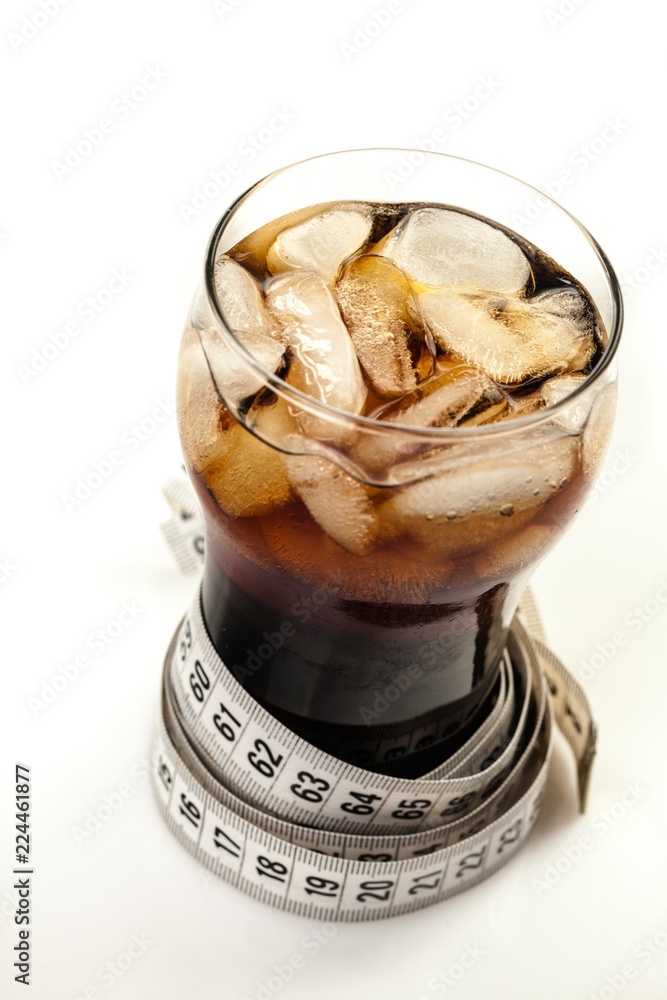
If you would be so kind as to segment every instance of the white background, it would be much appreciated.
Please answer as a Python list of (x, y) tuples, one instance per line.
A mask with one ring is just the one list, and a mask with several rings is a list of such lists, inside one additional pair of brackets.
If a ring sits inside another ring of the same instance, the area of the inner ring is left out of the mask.
[[(3, 439), (3, 507), (0, 534), (3, 686), (0, 785), (0, 995), (38, 1000), (99, 997), (111, 1000), (256, 998), (274, 970), (299, 953), (306, 965), (274, 996), (398, 1000), (426, 998), (659, 998), (667, 995), (664, 733), (667, 574), (664, 388), (667, 225), (664, 162), (664, 32), (649, 1), (590, 0), (538, 2), (400, 0), (388, 24), (366, 44), (358, 30), (389, 3), (242, 0), (192, 0), (70, 0), (26, 41), (15, 38), (41, 8), (30, 0), (5, 0), (0, 17), (3, 152), (0, 162), (0, 266), (3, 360), (0, 375)], [(316, 952), (306, 938), (318, 925), (264, 907), (204, 874), (161, 824), (144, 767), (157, 708), (162, 654), (196, 582), (180, 576), (157, 528), (167, 513), (158, 485), (180, 462), (172, 406), (180, 330), (213, 225), (232, 198), (273, 168), (334, 148), (419, 145), (438, 129), (437, 149), (489, 163), (542, 188), (568, 169), (571, 180), (558, 197), (599, 239), (628, 289), (619, 414), (606, 474), (580, 519), (534, 577), (552, 646), (585, 681), (600, 725), (601, 741), (587, 816), (577, 816), (571, 760), (559, 743), (545, 812), (528, 844), (508, 868), (473, 890), (437, 908), (375, 925), (343, 926)], [(13, 983), (13, 762), (33, 768), (33, 985)], [(68, 510), (62, 497), (115, 449), (123, 462), (82, 504)], [(90, 156), (58, 178), (54, 165), (104, 117), (114, 126)], [(235, 159), (242, 169), (195, 214), (183, 211), (210, 175)], [(106, 288), (114, 270), (125, 271), (127, 286), (90, 323), (79, 304)], [(135, 608), (135, 620), (99, 654), (89, 638), (116, 621), (124, 602)], [(48, 704), (37, 704), (62, 667), (86, 653), (88, 665)], [(164, 78), (130, 114), (117, 104), (151, 69)], [(276, 108), (292, 120), (252, 157), (251, 138), (268, 125)], [(79, 331), (37, 372), (37, 353), (73, 321)], [(85, 840), (78, 832), (109, 797), (120, 806)], [(145, 948), (119, 976), (108, 971), (129, 949), (136, 934)], [(167, 415), (142, 442), (131, 429), (154, 412)], [(466, 947), (480, 956), (455, 984)], [(583, 835), (587, 850), (572, 850)]]

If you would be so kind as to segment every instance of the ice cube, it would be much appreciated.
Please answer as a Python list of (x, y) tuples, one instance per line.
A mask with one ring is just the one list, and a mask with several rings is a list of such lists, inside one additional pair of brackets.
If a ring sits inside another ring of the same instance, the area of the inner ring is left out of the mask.
[(464, 289), (484, 290), (513, 296), (533, 289), (533, 279), (530, 264), (518, 245), (499, 229), (478, 218), (452, 210), (432, 207), (418, 209), (408, 214), (373, 250), (393, 260), (413, 281), (425, 286), (452, 286)]
[(480, 368), (497, 382), (508, 385), (517, 384), (527, 380), (584, 369), (595, 351), (595, 341), (589, 330), (580, 329), (568, 318), (560, 316), (549, 309), (551, 302), (542, 296), (535, 300), (523, 300), (475, 294), (461, 294), (445, 288), (424, 293), (420, 297), (421, 315), (440, 348)]
[(502, 414), (500, 419), (512, 419), (526, 416), (543, 409), (546, 404), (540, 392), (537, 391), (523, 395), (509, 398), (509, 404), (507, 410)]
[(302, 456), (290, 455), (285, 457), (286, 468), (293, 488), (308, 509), (311, 515), (327, 535), (353, 555), (365, 555), (372, 549), (378, 535), (379, 522), (367, 490), (360, 482), (326, 459), (313, 455)]
[(290, 484), (285, 468), (282, 452), (264, 443), (234, 420), (225, 436), (225, 448), (214, 457), (203, 471), (204, 481), (220, 506), (226, 513), (235, 518), (265, 515), (288, 503), (292, 496)]
[(542, 558), (558, 538), (559, 532), (555, 525), (536, 524), (528, 524), (524, 530), (516, 532), (477, 554), (475, 561), (475, 572), (479, 579), (509, 580), (519, 572)]
[(182, 446), (187, 460), (197, 471), (201, 471), (221, 448), (226, 449), (225, 433), (231, 418), (222, 405), (211, 374), (197, 331), (190, 325), (184, 333), (180, 351), (178, 375), (178, 412)]
[(384, 396), (401, 396), (415, 388), (417, 381), (413, 358), (421, 360), (424, 335), (415, 321), (416, 307), (407, 277), (390, 260), (377, 256), (366, 255), (355, 258), (346, 265), (336, 288), (340, 308), (357, 353), (358, 358), (376, 392)]
[[(394, 425), (397, 429), (394, 434), (389, 426), (386, 431), (359, 435), (353, 450), (354, 462), (368, 474), (391, 479), (401, 463), (433, 447), (432, 439), (399, 432), (401, 427), (450, 428), (488, 422), (498, 419), (508, 406), (508, 396), (482, 372), (467, 365), (451, 365), (436, 375), (424, 381), (412, 392), (373, 411), (370, 416), (386, 425)], [(425, 472), (416, 470), (414, 478), (421, 478)]]
[(528, 441), (522, 450), (506, 454), (500, 444), (497, 457), (459, 467), (451, 466), (444, 472), (401, 488), (379, 509), (380, 516), (421, 544), (433, 547), (449, 559), (477, 551), (489, 544), (517, 531), (533, 519), (546, 503), (558, 494), (571, 481), (578, 455), (578, 440), (571, 437), (560, 437), (535, 445)]
[[(546, 407), (551, 407), (565, 400), (586, 381), (586, 376), (579, 373), (562, 375), (547, 380), (541, 387), (541, 395)], [(589, 410), (588, 400), (580, 401), (574, 400), (553, 416), (553, 422), (570, 433), (578, 433), (583, 427), (587, 419)]]
[[(401, 549), (401, 543), (383, 545), (380, 538), (372, 554), (373, 572), (368, 571), (366, 563), (334, 541), (317, 526), (306, 506), (297, 505), (287, 513), (280, 509), (260, 520), (261, 530), (267, 549), (273, 562), (299, 581), (300, 593), (306, 583), (340, 607), (339, 600), (360, 602), (357, 613), (361, 616), (366, 608), (381, 614), (385, 605), (396, 603), (398, 594), (404, 604), (424, 604), (430, 601), (434, 592), (446, 586), (453, 573), (453, 565), (424, 551), (422, 562), (416, 557), (414, 543), (409, 542)], [(309, 603), (306, 597), (306, 603), (314, 615), (327, 615), (326, 602), (322, 608), (319, 600)], [(379, 612), (372, 607), (380, 605)]]
[[(240, 265), (230, 258), (222, 256), (216, 261), (214, 277), (217, 299), (226, 324), (242, 345), (263, 368), (272, 373), (277, 373), (285, 364), (285, 348), (279, 339), (280, 327), (267, 310), (258, 282)], [(237, 406), (257, 393), (265, 383), (264, 378), (253, 370), (252, 366), (237, 353), (216, 326), (206, 309), (201, 307), (192, 319), (200, 335), (213, 379), (221, 397), (231, 405)]]
[(216, 260), (214, 267), (214, 284), (219, 307), (228, 327), (238, 335), (250, 333), (270, 338), (278, 335), (279, 329), (274, 319), (267, 310), (259, 283), (244, 267), (230, 257), (223, 255)]
[(593, 405), (582, 438), (582, 465), (584, 474), (589, 484), (593, 481), (600, 472), (611, 436), (616, 408), (616, 384), (608, 384), (600, 394)]
[(540, 308), (554, 315), (570, 321), (574, 327), (580, 330), (593, 340), (602, 336), (592, 305), (581, 289), (574, 286), (563, 286), (555, 288), (548, 289), (534, 296), (531, 301)]
[(404, 426), (423, 427), (448, 427), (486, 423), (497, 419), (508, 407), (508, 397), (483, 371), (467, 365), (455, 365), (424, 382), (413, 392), (405, 395), (402, 399), (384, 406), (373, 413), (373, 418)]
[(267, 253), (267, 267), (270, 273), (275, 275), (286, 271), (303, 269), (317, 272), (329, 285), (334, 282), (339, 269), (344, 260), (359, 250), (370, 237), (373, 221), (371, 208), (365, 205), (352, 208), (336, 208), (314, 216), (302, 223), (284, 230), (278, 236)]
[(282, 336), (291, 353), (291, 361), (286, 380), (297, 389), (330, 406), (356, 414), (362, 413), (367, 392), (353, 345), (335, 301), (324, 280), (311, 272), (293, 272), (274, 279), (268, 287), (266, 299), (269, 310), (278, 320), (282, 328)]

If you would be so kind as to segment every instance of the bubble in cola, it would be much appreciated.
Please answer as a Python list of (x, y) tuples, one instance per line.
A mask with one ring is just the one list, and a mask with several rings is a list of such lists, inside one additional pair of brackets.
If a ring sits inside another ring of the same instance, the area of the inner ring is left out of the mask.
[(202, 506), (207, 537), (202, 605), (210, 637), (230, 671), (266, 708), (316, 745), (354, 763), (387, 773), (418, 774), (461, 744), (495, 697), (507, 629), (529, 575), (578, 511), (602, 460), (614, 413), (613, 384), (587, 394), (586, 383), (606, 349), (607, 335), (589, 293), (575, 278), (525, 239), (491, 221), (444, 205), (341, 202), (314, 206), (270, 222), (216, 256), (213, 278), (218, 311), (198, 294), (183, 338), (179, 370), (179, 424), (185, 457)]

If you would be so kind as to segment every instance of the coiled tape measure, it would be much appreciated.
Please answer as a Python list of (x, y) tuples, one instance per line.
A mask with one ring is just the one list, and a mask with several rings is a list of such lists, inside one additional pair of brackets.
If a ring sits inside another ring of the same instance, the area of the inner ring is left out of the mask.
[[(161, 714), (154, 745), (154, 781), (161, 811), (175, 836), (207, 869), (259, 900), (306, 917), (336, 921), (359, 921), (403, 914), (443, 900), (483, 880), (506, 863), (526, 840), (541, 811), (552, 746), (554, 720), (567, 738), (577, 761), (580, 805), (583, 812), (596, 740), (596, 730), (584, 691), (545, 644), (536, 605), (528, 591), (513, 622), (501, 667), (497, 701), (474, 735), (454, 755), (421, 778), (399, 778), (370, 772), (342, 761), (310, 745), (279, 722), (248, 694), (220, 659), (207, 634), (198, 594), (174, 635), (164, 665)], [(164, 491), (177, 514), (163, 527), (183, 570), (201, 567), (201, 529), (194, 496), (185, 480), (172, 480)]]

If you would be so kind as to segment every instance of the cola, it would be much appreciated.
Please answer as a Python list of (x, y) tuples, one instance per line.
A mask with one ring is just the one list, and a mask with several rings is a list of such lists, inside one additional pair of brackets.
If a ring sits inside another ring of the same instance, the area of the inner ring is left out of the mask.
[(609, 335), (593, 298), (575, 276), (524, 237), (470, 210), (433, 202), (342, 201), (315, 204), (267, 222), (222, 251), (220, 229), (211, 243), (205, 285), (195, 299), (181, 345), (178, 396), (179, 425), (185, 457), (202, 509), (207, 547), (201, 600), (207, 629), (220, 656), (242, 685), (274, 715), (320, 748), (372, 770), (411, 775), (422, 773), (464, 742), (497, 697), (501, 661), (511, 620), (532, 571), (576, 515), (600, 466), (614, 417), (614, 380), (597, 376), (609, 349)]

